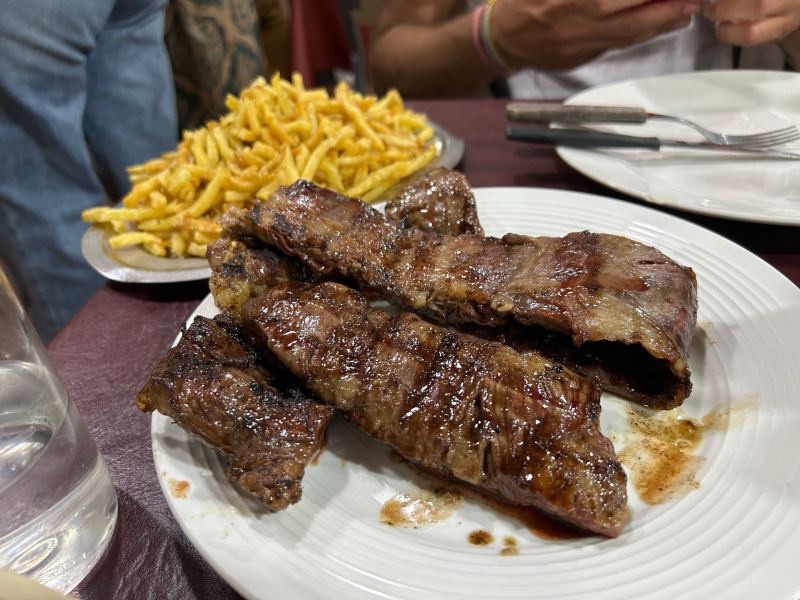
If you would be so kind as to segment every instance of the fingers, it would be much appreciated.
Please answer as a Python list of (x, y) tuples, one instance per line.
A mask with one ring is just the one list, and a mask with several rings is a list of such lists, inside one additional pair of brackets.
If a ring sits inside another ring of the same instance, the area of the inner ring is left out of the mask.
[(676, 8), (680, 10), (680, 6), (686, 6), (699, 7), (700, 0), (682, 0), (678, 1), (670, 0), (595, 0), (595, 8), (597, 16), (610, 16), (625, 11), (632, 15), (636, 14), (640, 11), (664, 14), (669, 12)]
[(697, 2), (667, 2), (663, 0), (657, 0), (644, 6), (634, 14), (629, 17), (633, 27), (640, 27), (645, 31), (651, 31), (655, 34), (685, 26), (690, 23), (692, 15), (700, 12), (701, 8)]
[(630, 43), (637, 42), (651, 37), (655, 35), (687, 26), (691, 20), (691, 16), (700, 10), (700, 6), (693, 2), (688, 3), (684, 0), (656, 0), (632, 9), (626, 10), (604, 20), (601, 26), (609, 31), (615, 31), (622, 35), (626, 36)]
[(632, 10), (652, 4), (653, 0), (597, 0), (594, 3), (594, 8), (598, 16), (609, 15), (623, 11)]
[(790, 12), (787, 0), (712, 0), (704, 3), (703, 13), (709, 20), (720, 22), (748, 22), (776, 16), (785, 15)]
[(792, 15), (788, 16), (771, 17), (751, 22), (722, 22), (717, 24), (716, 35), (719, 40), (725, 43), (738, 46), (752, 46), (781, 39), (796, 29), (800, 26), (800, 17)]
[(717, 23), (716, 36), (722, 42), (738, 46), (752, 46), (780, 39), (800, 27), (800, 3), (795, 0), (710, 0), (703, 5), (703, 14), (709, 19)]

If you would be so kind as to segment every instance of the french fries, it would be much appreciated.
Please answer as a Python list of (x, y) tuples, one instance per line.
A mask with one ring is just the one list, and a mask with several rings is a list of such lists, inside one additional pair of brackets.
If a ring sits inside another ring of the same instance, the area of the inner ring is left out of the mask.
[(128, 169), (132, 187), (119, 208), (95, 207), (83, 211), (82, 220), (107, 227), (111, 248), (139, 245), (155, 256), (205, 256), (206, 245), (220, 236), (219, 217), (232, 207), (249, 207), (256, 198), (265, 199), (281, 185), (289, 185), (300, 177), (372, 203), (400, 180), (430, 163), (436, 155), (432, 130), (423, 115), (406, 110), (398, 91), (392, 90), (382, 98), (358, 94), (342, 83), (337, 86), (332, 97), (323, 89), (306, 90), (299, 75), (295, 74), (290, 83), (276, 75), (269, 83), (260, 77), (238, 97), (228, 96), (226, 103), (230, 112), (202, 128), (185, 132), (175, 151)]

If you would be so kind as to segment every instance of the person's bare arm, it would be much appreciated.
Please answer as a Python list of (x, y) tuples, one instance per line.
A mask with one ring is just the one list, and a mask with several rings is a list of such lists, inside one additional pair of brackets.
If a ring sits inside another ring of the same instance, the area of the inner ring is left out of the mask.
[[(561, 70), (576, 67), (609, 49), (627, 46), (687, 24), (691, 15), (699, 9), (697, 0), (498, 0), (491, 12), (491, 34), (500, 55), (512, 69), (533, 68), (548, 70)], [(408, 96), (453, 96), (474, 93), (496, 76), (480, 57), (472, 42), (470, 14), (464, 14), (464, 0), (386, 0), (377, 21), (370, 47), (370, 68), (375, 89), (380, 93), (392, 85)]]
[(461, 96), (478, 94), (497, 75), (482, 61), (473, 45), (470, 14), (464, 12), (465, 4), (463, 0), (385, 0), (372, 33), (369, 51), (369, 63), (372, 82), (377, 92), (382, 93), (394, 86), (403, 94), (414, 97)]

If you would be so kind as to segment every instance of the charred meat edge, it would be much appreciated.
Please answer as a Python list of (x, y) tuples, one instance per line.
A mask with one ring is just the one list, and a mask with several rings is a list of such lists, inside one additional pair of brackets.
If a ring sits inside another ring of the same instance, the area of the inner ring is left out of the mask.
[(280, 510), (299, 500), (302, 492), (301, 483), (307, 463), (322, 447), (326, 427), (333, 415), (334, 409), (311, 400), (287, 372), (284, 378), (275, 377), (276, 366), (264, 364), (263, 353), (256, 349), (250, 336), (224, 317), (219, 316), (213, 320), (198, 316), (184, 332), (178, 344), (164, 355), (137, 396), (137, 407), (148, 412), (155, 410), (174, 420), (180, 427), (218, 451), (227, 458), (226, 477), (254, 495), (271, 510)]
[(443, 168), (435, 168), (428, 172), (419, 180), (409, 185), (396, 196), (387, 202), (385, 212), (387, 220), (404, 230), (417, 230), (424, 234), (445, 235), (475, 234), (483, 236), (483, 230), (478, 218), (477, 209), (473, 193), (466, 179), (461, 173)]

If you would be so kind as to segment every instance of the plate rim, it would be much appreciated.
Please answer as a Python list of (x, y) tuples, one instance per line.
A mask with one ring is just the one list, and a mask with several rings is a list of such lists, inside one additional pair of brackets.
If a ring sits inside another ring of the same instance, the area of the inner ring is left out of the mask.
[[(503, 187), (482, 187), (473, 189), (481, 194), (502, 193), (536, 194), (541, 193), (563, 198), (572, 197), (579, 199), (599, 199), (614, 205), (623, 205), (634, 213), (638, 213), (642, 216), (655, 215), (660, 219), (709, 234), (721, 243), (734, 246), (768, 268), (766, 272), (772, 277), (778, 275), (783, 283), (791, 287), (792, 299), (797, 301), (800, 307), (800, 289), (786, 276), (756, 254), (727, 238), (702, 226), (677, 216), (662, 212), (652, 207), (633, 204), (616, 198), (583, 192), (550, 188), (505, 186)], [(173, 498), (168, 487), (167, 478), (162, 475), (159, 454), (164, 450), (157, 440), (159, 423), (166, 423), (171, 419), (154, 412), (151, 418), (151, 449), (154, 458), (156, 474), (162, 492), (173, 516), (179, 524), (183, 532), (190, 540), (198, 552), (229, 585), (246, 598), (258, 598), (252, 594), (252, 584), (249, 588), (239, 575), (232, 572), (227, 566), (224, 555), (219, 558), (212, 544), (207, 544), (188, 521), (188, 517), (180, 509), (179, 501)], [(184, 322), (189, 323), (196, 315), (203, 314), (209, 303), (213, 306), (213, 298), (209, 293)], [(285, 590), (295, 598), (318, 597), (305, 588)], [(269, 581), (276, 584), (295, 580), (282, 574), (276, 574), (274, 579), (265, 579), (261, 582)], [(632, 213), (629, 219), (634, 220), (640, 216)], [(173, 344), (179, 339), (179, 332)], [(202, 448), (203, 452), (210, 451)]]
[[(596, 151), (556, 146), (555, 151), (563, 161), (578, 172), (590, 179), (608, 188), (646, 202), (654, 206), (659, 206), (694, 214), (741, 222), (786, 226), (800, 226), (800, 209), (797, 216), (771, 216), (755, 213), (751, 215), (735, 213), (725, 213), (718, 210), (705, 208), (701, 206), (690, 206), (656, 200), (640, 189), (610, 180), (597, 174), (591, 165), (586, 165), (586, 158), (596, 156)], [(765, 76), (778, 78), (795, 79), (800, 83), (800, 73), (793, 72), (750, 69), (717, 69), (711, 70), (669, 74), (640, 78), (627, 79), (597, 86), (575, 93), (562, 102), (566, 105), (580, 103), (584, 94), (616, 86), (674, 79), (701, 79), (711, 77), (732, 77), (738, 74), (753, 77)]]
[[(84, 258), (91, 267), (102, 276), (109, 280), (123, 283), (174, 283), (208, 279), (212, 273), (209, 265), (181, 269), (167, 270), (144, 269), (130, 266), (111, 258), (105, 250), (108, 244), (105, 231), (97, 225), (91, 225), (85, 232), (81, 240), (81, 247)], [(187, 260), (185, 259), (171, 259), (175, 260)], [(197, 260), (205, 260), (198, 257)]]

